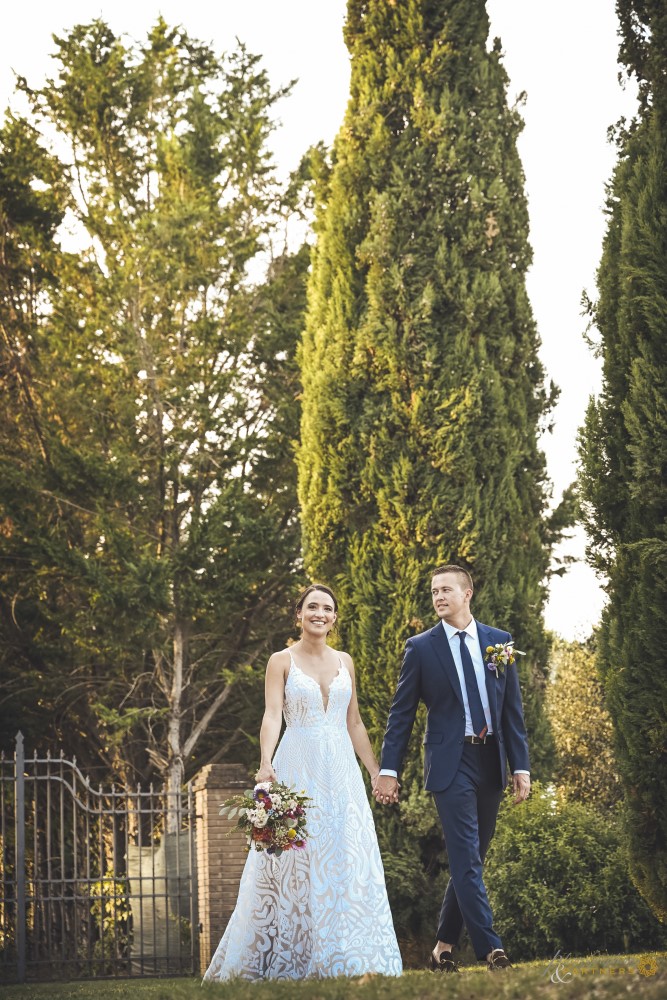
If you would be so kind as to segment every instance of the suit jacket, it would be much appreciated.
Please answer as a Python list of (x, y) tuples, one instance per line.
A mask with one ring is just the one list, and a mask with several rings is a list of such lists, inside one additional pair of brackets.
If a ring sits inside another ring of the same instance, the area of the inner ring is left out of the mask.
[[(427, 791), (443, 791), (449, 786), (459, 766), (463, 750), (465, 730), (465, 716), (460, 682), (443, 623), (439, 622), (436, 626), (407, 640), (401, 672), (389, 716), (381, 754), (381, 767), (400, 772), (420, 700), (426, 704), (427, 722), (424, 738), (424, 784)], [(516, 664), (505, 666), (503, 673), (496, 677), (495, 671), (485, 669), (485, 677), (494, 734), (499, 748), (502, 788), (507, 784), (507, 758), (512, 770), (529, 770), (529, 752)], [(487, 646), (510, 641), (511, 636), (508, 632), (487, 626), (476, 620), (478, 635), (483, 657)]]

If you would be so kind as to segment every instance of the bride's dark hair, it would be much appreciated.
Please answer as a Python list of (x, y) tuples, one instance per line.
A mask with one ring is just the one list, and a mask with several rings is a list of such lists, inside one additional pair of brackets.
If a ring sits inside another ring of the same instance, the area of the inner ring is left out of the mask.
[(300, 612), (302, 609), (306, 599), (312, 592), (317, 591), (323, 592), (329, 595), (333, 602), (335, 612), (338, 613), (338, 602), (332, 590), (327, 586), (319, 584), (313, 584), (306, 588), (298, 598), (295, 608), (296, 612)]

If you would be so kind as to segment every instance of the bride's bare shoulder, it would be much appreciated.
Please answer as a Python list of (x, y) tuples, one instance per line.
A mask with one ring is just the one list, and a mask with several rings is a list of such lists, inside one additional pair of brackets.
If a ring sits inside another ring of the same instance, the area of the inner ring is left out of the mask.
[(340, 656), (344, 663), (351, 672), (354, 670), (354, 666), (352, 658), (350, 654), (342, 650), (337, 652), (339, 656)]
[(272, 653), (269, 662), (273, 661), (281, 663), (289, 662), (290, 658), (290, 650), (286, 646), (286, 648), (276, 651)]
[(286, 648), (272, 653), (268, 661), (267, 668), (267, 672), (287, 674), (290, 664), (290, 656), (289, 649)]

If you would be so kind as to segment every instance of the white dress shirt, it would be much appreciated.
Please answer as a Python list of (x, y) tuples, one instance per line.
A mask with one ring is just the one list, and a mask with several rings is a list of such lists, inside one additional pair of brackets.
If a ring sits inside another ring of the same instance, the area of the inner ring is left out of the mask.
[[(491, 716), (484, 674), (485, 669), (475, 621), (473, 617), (464, 631), (466, 636), (466, 645), (471, 656), (483, 708), (487, 729), (489, 734), (493, 731)], [(456, 627), (449, 624), (443, 619), (442, 624), (445, 631), (456, 668), (460, 684), (465, 714), (465, 736), (476, 735), (472, 722), (461, 656), (459, 631)]]
[[(486, 722), (488, 729), (488, 733), (492, 733), (492, 723), (485, 678), (485, 669), (475, 620), (473, 617), (464, 630), (466, 634), (466, 644), (472, 660)], [(465, 735), (475, 735), (471, 718), (461, 656), (459, 630), (442, 619), (442, 624), (449, 643), (460, 684), (465, 714)], [(397, 777), (397, 772), (391, 769), (381, 769), (379, 774)], [(529, 774), (528, 770), (517, 770), (512, 773), (520, 773)]]

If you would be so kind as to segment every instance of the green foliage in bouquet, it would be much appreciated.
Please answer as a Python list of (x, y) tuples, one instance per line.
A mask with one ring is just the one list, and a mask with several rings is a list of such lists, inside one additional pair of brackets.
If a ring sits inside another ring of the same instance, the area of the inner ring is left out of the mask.
[(278, 857), (285, 851), (305, 848), (307, 836), (306, 823), (306, 808), (311, 799), (302, 792), (298, 793), (286, 784), (275, 782), (262, 782), (240, 795), (234, 796), (224, 802), (219, 814), (231, 819), (237, 817), (237, 827), (246, 837), (248, 851), (251, 847)]

